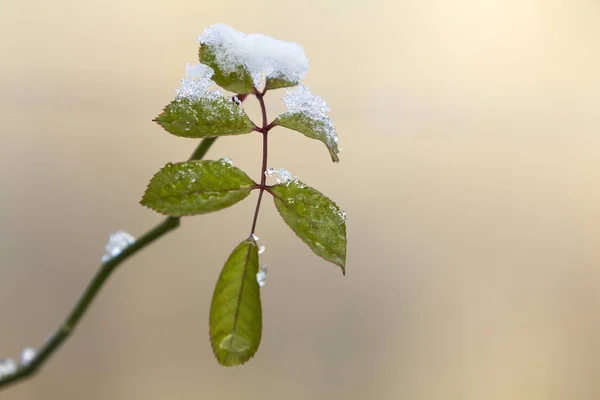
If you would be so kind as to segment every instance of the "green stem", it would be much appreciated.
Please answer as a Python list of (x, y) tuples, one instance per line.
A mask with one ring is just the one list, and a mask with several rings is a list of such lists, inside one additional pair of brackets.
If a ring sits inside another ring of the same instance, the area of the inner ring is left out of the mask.
[[(72, 310), (64, 321), (39, 350), (36, 355), (29, 363), (19, 365), (14, 373), (0, 376), (0, 389), (31, 376), (39, 369), (72, 333), (107, 280), (120, 264), (167, 233), (177, 228), (181, 222), (179, 217), (168, 217), (141, 236), (118, 255), (103, 263), (94, 276)], [(203, 158), (216, 139), (217, 138), (205, 138), (200, 143), (189, 159), (194, 160), (199, 160)]]
[(189, 160), (201, 160), (205, 155), (214, 142), (216, 141), (217, 137), (213, 137), (211, 138), (207, 138), (203, 139), (195, 150), (189, 158)]

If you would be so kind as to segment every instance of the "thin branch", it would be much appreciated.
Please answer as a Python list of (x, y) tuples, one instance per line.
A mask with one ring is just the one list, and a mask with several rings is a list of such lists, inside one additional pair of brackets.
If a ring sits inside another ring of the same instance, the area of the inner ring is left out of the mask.
[(260, 130), (263, 136), (263, 148), (261, 172), (261, 179), (259, 187), (260, 191), (258, 197), (254, 215), (252, 225), (250, 236), (252, 236), (255, 232), (257, 222), (264, 190), (266, 186), (266, 173), (268, 157), (268, 130), (269, 132), (265, 103), (263, 98), (267, 90), (266, 86), (262, 93), (257, 90), (254, 93), (258, 100), (261, 108), (262, 120), (262, 127)]
[(189, 161), (194, 160), (201, 160), (205, 155), (215, 141), (216, 141), (217, 137), (213, 137), (211, 138), (207, 138), (203, 139), (197, 147), (189, 158)]
[(252, 236), (255, 232), (261, 203), (264, 190), (261, 186), (257, 202), (253, 219), (251, 231), (250, 236)]
[[(168, 217), (141, 236), (118, 255), (103, 263), (94, 276), (66, 319), (44, 344), (29, 362), (20, 364), (12, 374), (8, 374), (0, 376), (0, 390), (5, 388), (12, 384), (32, 376), (70, 336), (107, 280), (112, 274), (124, 261), (149, 245), (157, 239), (178, 227), (180, 223), (180, 217)], [(200, 143), (190, 157), (189, 160), (199, 160), (203, 158), (216, 139), (217, 138), (205, 138)]]

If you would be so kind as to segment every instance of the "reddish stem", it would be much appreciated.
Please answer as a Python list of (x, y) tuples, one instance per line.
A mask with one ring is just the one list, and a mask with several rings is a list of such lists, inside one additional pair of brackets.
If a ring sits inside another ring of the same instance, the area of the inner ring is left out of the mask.
[(256, 89), (254, 93), (258, 100), (261, 108), (262, 120), (262, 127), (257, 130), (263, 134), (263, 149), (261, 173), (261, 180), (258, 186), (260, 190), (254, 215), (252, 225), (250, 236), (252, 236), (255, 232), (257, 222), (261, 204), (263, 193), (266, 189), (266, 175), (268, 155), (268, 133), (271, 127), (267, 121), (266, 107), (264, 101), (264, 96), (266, 92), (266, 88), (261, 93)]

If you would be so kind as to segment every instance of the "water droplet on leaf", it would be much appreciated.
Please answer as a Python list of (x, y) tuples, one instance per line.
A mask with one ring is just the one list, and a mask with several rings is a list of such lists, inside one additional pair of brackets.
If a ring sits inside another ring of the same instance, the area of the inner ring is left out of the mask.
[(219, 160), (223, 165), (227, 165), (232, 166), (233, 164), (232, 160), (230, 158), (224, 157)]
[(239, 336), (235, 334), (229, 334), (220, 342), (219, 347), (230, 352), (239, 353), (249, 350), (250, 346), (249, 342)]

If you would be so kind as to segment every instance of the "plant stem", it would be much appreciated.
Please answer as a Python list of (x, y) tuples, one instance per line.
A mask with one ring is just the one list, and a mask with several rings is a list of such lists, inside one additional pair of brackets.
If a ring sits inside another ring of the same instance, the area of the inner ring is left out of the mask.
[(264, 100), (264, 96), (266, 92), (266, 88), (262, 93), (257, 90), (254, 93), (258, 100), (261, 108), (262, 120), (262, 127), (259, 129), (263, 136), (263, 148), (261, 172), (261, 179), (259, 187), (260, 191), (258, 197), (254, 215), (252, 225), (250, 236), (252, 236), (255, 232), (263, 194), (266, 188), (266, 175), (268, 156), (268, 133), (270, 128), (267, 121), (266, 107)]
[[(33, 375), (50, 357), (72, 333), (107, 280), (121, 263), (149, 245), (157, 239), (178, 227), (180, 223), (180, 217), (168, 217), (141, 236), (133, 243), (125, 248), (120, 254), (103, 263), (94, 276), (78, 300), (76, 304), (66, 319), (38, 351), (35, 356), (29, 363), (19, 365), (14, 373), (0, 376), (0, 390), (10, 385)], [(200, 143), (188, 160), (199, 160), (203, 158), (216, 139), (217, 138), (205, 138)]]
[(211, 138), (207, 138), (203, 139), (189, 158), (190, 162), (192, 160), (201, 160), (205, 155), (214, 142), (216, 141), (217, 137), (213, 137)]

